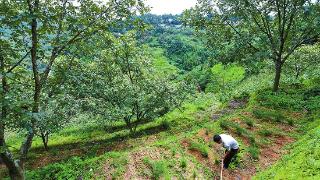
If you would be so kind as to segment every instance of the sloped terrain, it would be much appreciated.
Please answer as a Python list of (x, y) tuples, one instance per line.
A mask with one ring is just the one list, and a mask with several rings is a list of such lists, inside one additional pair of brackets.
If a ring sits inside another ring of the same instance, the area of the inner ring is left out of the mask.
[[(228, 103), (222, 104), (211, 94), (199, 94), (195, 100), (185, 104), (181, 108), (169, 113), (163, 117), (151, 122), (146, 122), (138, 127), (137, 133), (133, 136), (119, 123), (107, 128), (89, 127), (85, 129), (67, 129), (55, 135), (51, 139), (50, 152), (45, 152), (39, 143), (35, 143), (32, 152), (37, 151), (39, 155), (29, 162), (28, 168), (34, 169), (27, 173), (28, 179), (163, 179), (218, 179), (220, 175), (220, 166), (223, 149), (218, 145), (212, 142), (212, 136), (217, 133), (225, 133), (233, 135), (239, 142), (241, 150), (237, 157), (228, 170), (223, 171), (223, 178), (228, 179), (250, 179), (258, 173), (257, 179), (264, 179), (277, 178), (282, 179), (306, 176), (311, 177), (318, 176), (319, 161), (318, 152), (319, 128), (309, 128), (318, 125), (316, 119), (317, 99), (318, 95), (309, 93), (313, 90), (297, 89), (288, 92), (284, 92), (272, 97), (272, 91), (266, 90), (229, 101)], [(308, 134), (304, 135), (309, 129), (313, 129)], [(293, 106), (299, 101), (299, 105)], [(83, 141), (88, 138), (91, 141)], [(290, 172), (291, 177), (286, 172)], [(282, 157), (281, 161), (276, 163)]]

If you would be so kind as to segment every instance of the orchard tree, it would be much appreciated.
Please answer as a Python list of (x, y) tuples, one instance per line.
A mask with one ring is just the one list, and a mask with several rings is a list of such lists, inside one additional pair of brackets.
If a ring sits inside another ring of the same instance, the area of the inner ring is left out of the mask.
[(285, 69), (288, 74), (292, 76), (294, 76), (295, 80), (298, 80), (301, 76), (309, 74), (311, 72), (317, 68), (319, 69), (319, 66), (316, 66), (320, 64), (320, 44), (318, 43), (314, 45), (306, 45), (301, 47), (295, 52), (293, 54), (288, 60), (288, 64), (286, 68)]
[[(45, 92), (40, 105), (40, 111), (37, 116), (36, 129), (35, 134), (40, 137), (43, 143), (45, 150), (49, 150), (48, 144), (49, 140), (49, 136), (53, 133), (61, 129), (70, 122), (70, 119), (76, 115), (79, 107), (75, 97), (70, 95), (67, 88), (64, 87), (69, 85), (66, 84), (67, 78), (68, 73), (76, 66), (77, 62), (74, 57), (66, 56), (62, 56), (56, 60), (56, 67), (52, 70), (50, 79), (48, 79), (47, 86), (42, 90)], [(65, 60), (68, 59), (68, 61)]]
[(221, 31), (232, 37), (235, 37), (242, 40), (243, 48), (251, 49), (254, 53), (259, 52), (269, 59), (273, 61), (275, 69), (275, 73), (273, 90), (278, 92), (281, 74), (283, 65), (296, 49), (305, 44), (315, 42), (319, 38), (320, 32), (320, 1), (296, 0), (246, 0), (199, 0), (196, 7), (185, 12), (185, 18), (189, 24), (200, 29), (205, 29), (208, 34), (213, 33), (218, 29), (223, 29), (226, 31)]
[[(31, 147), (34, 135), (38, 133), (38, 128), (37, 123), (45, 107), (43, 107), (45, 99), (48, 95), (46, 90), (50, 88), (50, 80), (52, 76), (51, 70), (55, 68), (56, 60), (63, 55), (68, 53), (74, 49), (79, 42), (89, 39), (92, 35), (102, 31), (108, 31), (114, 26), (126, 20), (131, 20), (138, 10), (140, 14), (146, 10), (143, 4), (140, 0), (112, 0), (99, 4), (92, 0), (82, 1), (78, 2), (65, 0), (50, 0), (46, 1), (38, 0), (25, 0), (17, 1), (3, 0), (0, 4), (1, 40), (0, 38), (1, 84), (1, 110), (0, 133), (0, 157), (8, 169), (11, 179), (24, 179), (24, 165), (27, 159), (27, 155)], [(19, 126), (26, 130), (26, 136), (24, 141), (21, 146), (18, 158), (14, 157), (5, 141), (5, 129), (13, 124)], [(71, 61), (67, 57), (64, 61)]]
[(78, 76), (84, 71), (79, 68), (73, 69), (77, 72), (72, 73), (69, 79), (71, 84), (79, 84), (78, 90), (73, 92), (73, 95), (81, 98), (83, 109), (103, 116), (108, 121), (116, 120), (121, 120), (125, 123), (131, 134), (135, 133), (139, 124), (145, 121), (152, 120), (164, 114), (174, 107), (179, 106), (188, 93), (186, 86), (182, 83), (177, 83), (169, 80), (170, 77), (157, 73), (153, 67), (151, 60), (145, 51), (145, 47), (139, 46), (136, 42), (135, 32), (129, 32), (116, 38), (111, 33), (105, 36), (105, 41), (112, 41), (111, 45), (102, 51), (98, 59), (87, 62), (85, 73), (81, 76)]

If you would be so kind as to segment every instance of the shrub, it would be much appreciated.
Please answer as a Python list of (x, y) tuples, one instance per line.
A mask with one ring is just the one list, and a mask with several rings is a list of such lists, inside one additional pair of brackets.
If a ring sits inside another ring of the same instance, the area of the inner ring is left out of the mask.
[(199, 151), (200, 152), (202, 156), (207, 158), (208, 156), (208, 147), (207, 149), (206, 145), (200, 143), (192, 142), (189, 148), (191, 150)]
[(315, 112), (320, 110), (320, 95), (317, 96), (313, 97), (311, 97), (309, 98), (306, 103), (306, 108), (308, 111)]

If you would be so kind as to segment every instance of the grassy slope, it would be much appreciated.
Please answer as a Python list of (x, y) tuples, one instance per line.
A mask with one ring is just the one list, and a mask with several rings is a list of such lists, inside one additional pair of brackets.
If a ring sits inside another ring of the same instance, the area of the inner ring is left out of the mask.
[[(284, 151), (280, 150), (287, 143), (291, 142), (306, 130), (304, 126), (309, 118), (300, 108), (306, 104), (301, 103), (304, 90), (295, 91), (274, 95), (268, 91), (252, 94), (246, 107), (230, 111), (228, 104), (222, 104), (211, 94), (201, 94), (191, 102), (185, 104), (180, 108), (152, 122), (147, 122), (139, 126), (138, 133), (132, 138), (121, 122), (104, 126), (92, 124), (88, 126), (79, 125), (78, 127), (67, 128), (52, 136), (49, 144), (50, 152), (43, 151), (40, 139), (36, 139), (30, 154), (33, 160), (29, 161), (27, 177), (31, 179), (73, 179), (81, 177), (85, 179), (103, 179), (113, 177), (119, 179), (131, 177), (136, 178), (162, 178), (182, 177), (186, 179), (198, 178), (203, 179), (211, 179), (218, 175), (220, 154), (217, 147), (210, 140), (214, 133), (227, 133), (232, 134), (239, 140), (242, 150), (236, 163), (232, 164), (233, 171), (227, 171), (225, 175), (231, 178), (235, 177), (234, 171), (240, 176), (250, 175), (269, 166), (279, 158)], [(302, 152), (284, 157), (291, 159), (292, 168), (297, 166), (293, 163), (298, 161), (300, 156), (312, 149), (306, 148), (299, 143), (309, 144), (302, 138), (291, 152)], [(281, 178), (281, 172), (287, 172), (283, 167), (283, 160), (266, 172), (261, 172), (257, 178), (271, 177), (273, 171), (278, 172)], [(311, 161), (305, 160), (309, 163), (315, 163), (313, 167), (317, 167), (316, 153), (309, 156)], [(13, 147), (18, 146), (18, 139), (13, 138), (10, 142)], [(317, 99), (313, 98), (310, 107), (316, 108)], [(269, 159), (263, 158), (268, 154), (274, 157)], [(313, 129), (309, 134), (318, 132)], [(241, 91), (234, 94), (240, 94), (247, 91)], [(307, 168), (301, 167), (301, 173)], [(248, 81), (242, 83), (248, 86)], [(299, 102), (302, 106), (295, 106)], [(248, 92), (253, 92), (257, 89), (253, 89)], [(91, 117), (82, 117), (87, 120)], [(279, 143), (278, 139), (285, 141)], [(251, 82), (252, 78), (247, 80)]]
[[(278, 152), (276, 148), (281, 148), (288, 142), (277, 142), (277, 139), (282, 138), (282, 140), (292, 140), (292, 137), (296, 137), (300, 134), (294, 129), (299, 129), (302, 124), (305, 124), (304, 115), (294, 110), (289, 110), (291, 103), (286, 101), (290, 101), (295, 94), (289, 96), (281, 95), (275, 99), (267, 93), (251, 96), (249, 104), (246, 108), (226, 113), (226, 115), (220, 117), (214, 122), (209, 118), (213, 112), (217, 112), (217, 104), (212, 105), (216, 100), (207, 95), (200, 97), (194, 102), (186, 104), (183, 108), (183, 112), (177, 110), (155, 121), (141, 126), (142, 129), (146, 126), (153, 126), (158, 127), (165, 121), (171, 128), (159, 133), (155, 135), (150, 135), (133, 140), (128, 140), (127, 146), (133, 146), (132, 150), (127, 147), (107, 153), (99, 158), (91, 158), (87, 156), (80, 162), (73, 160), (76, 162), (58, 164), (66, 169), (73, 169), (67, 175), (73, 174), (73, 177), (78, 177), (82, 171), (91, 172), (90, 169), (100, 169), (84, 175), (88, 178), (95, 177), (107, 177), (111, 175), (100, 170), (105, 168), (106, 160), (112, 163), (108, 165), (108, 170), (118, 172), (112, 175), (118, 177), (126, 177), (127, 172), (131, 170), (130, 177), (142, 178), (149, 177), (184, 177), (188, 179), (192, 177), (205, 178), (209, 179), (217, 175), (217, 168), (220, 154), (216, 151), (216, 147), (209, 141), (213, 133), (230, 133), (237, 137), (243, 149), (238, 162), (232, 166), (237, 173), (244, 176), (248, 173), (253, 173), (261, 168), (265, 168), (280, 157), (282, 152)], [(44, 172), (57, 172), (57, 167), (50, 165), (47, 170), (35, 171), (29, 175), (34, 177)], [(269, 151), (272, 151), (274, 158), (269, 159), (266, 166), (264, 155), (268, 155)], [(54, 175), (65, 179), (64, 171)], [(78, 171), (74, 170), (75, 163), (81, 163), (76, 167), (84, 167)], [(230, 173), (227, 175), (234, 178), (234, 174)], [(192, 171), (187, 171), (187, 167), (191, 167)], [(269, 108), (278, 106), (282, 106), (275, 109)], [(154, 136), (153, 140), (149, 140), (150, 136)], [(270, 145), (276, 149), (269, 149)], [(110, 158), (110, 153), (115, 156)], [(140, 164), (136, 167), (132, 164)], [(116, 164), (112, 162), (123, 162)], [(95, 166), (91, 167), (94, 161)], [(296, 97), (298, 101), (301, 97)], [(137, 159), (133, 162), (132, 163), (132, 159)]]
[(269, 169), (267, 171), (259, 173), (254, 179), (293, 179), (291, 180), (298, 179), (320, 179), (320, 140), (319, 142), (320, 136), (320, 118), (313, 124), (315, 128), (311, 130), (298, 141), (291, 146), (290, 154), (286, 155), (277, 163)]

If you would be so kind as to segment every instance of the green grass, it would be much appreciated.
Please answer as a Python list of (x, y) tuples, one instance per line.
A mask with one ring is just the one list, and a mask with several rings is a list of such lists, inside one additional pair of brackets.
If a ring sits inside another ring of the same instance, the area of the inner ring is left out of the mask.
[(96, 169), (99, 169), (103, 167), (104, 163), (108, 160), (115, 169), (114, 176), (122, 174), (125, 170), (120, 168), (125, 166), (127, 162), (127, 157), (125, 153), (115, 152), (111, 152), (99, 157), (90, 158), (86, 158), (74, 157), (62, 163), (54, 163), (40, 169), (31, 171), (27, 171), (26, 175), (27, 179), (80, 179), (78, 178), (89, 179), (94, 177), (95, 173), (100, 172)]
[[(50, 150), (49, 154), (42, 154), (49, 158), (61, 156), (68, 153), (69, 149), (78, 148), (85, 151), (78, 157), (66, 157), (59, 162), (37, 169), (29, 170), (26, 176), (35, 179), (76, 179), (80, 177), (87, 179), (99, 178), (104, 179), (102, 169), (107, 160), (110, 164), (114, 178), (123, 177), (127, 167), (129, 154), (136, 150), (151, 147), (160, 148), (170, 154), (157, 160), (148, 159), (143, 161), (149, 168), (146, 177), (156, 179), (168, 179), (181, 176), (185, 173), (189, 173), (189, 177), (195, 176), (200, 179), (212, 179), (215, 174), (206, 165), (200, 162), (181, 145), (182, 140), (190, 139), (190, 149), (200, 152), (203, 157), (207, 158), (212, 147), (197, 135), (199, 131), (205, 129), (205, 134), (225, 133), (235, 135), (240, 141), (242, 157), (247, 153), (255, 161), (260, 157), (260, 145), (269, 143), (267, 136), (278, 135), (279, 127), (286, 123), (301, 128), (300, 134), (309, 131), (310, 127), (318, 126), (317, 116), (311, 112), (306, 119), (299, 119), (289, 116), (294, 110), (283, 107), (272, 108), (269, 104), (258, 102), (260, 94), (251, 94), (248, 107), (226, 114), (215, 121), (210, 120), (211, 112), (218, 111), (221, 106), (216, 97), (211, 94), (201, 94), (184, 104), (179, 108), (158, 119), (140, 125), (137, 130), (137, 136), (131, 138), (127, 129), (123, 128), (123, 121), (105, 125), (90, 123), (66, 128), (59, 132), (52, 135), (49, 142)], [(285, 163), (289, 161), (289, 166), (298, 169), (296, 174), (309, 175), (316, 172), (312, 166), (311, 172), (305, 173), (306, 167), (303, 163), (318, 167), (318, 151), (311, 146), (318, 141), (311, 140), (316, 133), (320, 132), (320, 128), (298, 142), (309, 148), (302, 147), (298, 144), (294, 146), (294, 153), (287, 156), (272, 168), (277, 173), (273, 173), (269, 170), (258, 175), (264, 179), (272, 179), (278, 177), (285, 179)], [(29, 156), (37, 160), (41, 155), (36, 152), (41, 152), (42, 145), (40, 139), (36, 138)], [(114, 147), (117, 142), (125, 146), (98, 156), (99, 147)], [(7, 141), (14, 147), (18, 147), (21, 142), (21, 136), (12, 137)], [(308, 96), (310, 101), (305, 101), (305, 104), (311, 103), (310, 107), (317, 106), (318, 98)], [(297, 132), (281, 132), (281, 135), (294, 135), (300, 137)], [(267, 101), (275, 101), (272, 97), (263, 95)], [(238, 124), (234, 119), (239, 119), (243, 122)], [(308, 160), (298, 160), (304, 156)], [(308, 149), (317, 152), (312, 153)], [(300, 170), (296, 162), (299, 162)], [(295, 96), (284, 96), (290, 98)], [(76, 146), (71, 146), (74, 142)], [(291, 161), (291, 157), (296, 161)], [(188, 171), (189, 167), (193, 170)], [(83, 117), (85, 121), (87, 117)]]
[(187, 168), (187, 161), (185, 157), (183, 157), (182, 159), (181, 157), (180, 163), (180, 167), (183, 169)]
[(170, 176), (168, 168), (167, 162), (163, 160), (159, 161), (153, 161), (148, 158), (144, 158), (144, 163), (148, 165), (151, 169), (152, 174), (152, 178), (157, 180), (163, 177), (165, 180), (170, 179)]
[(245, 116), (241, 116), (241, 120), (242, 118), (243, 120), (247, 126), (251, 128), (254, 127), (254, 120)]
[(286, 118), (281, 112), (273, 110), (267, 109), (255, 109), (254, 108), (253, 113), (256, 118), (268, 121), (278, 123), (283, 122), (287, 119)]
[(259, 158), (260, 151), (258, 147), (256, 146), (250, 146), (246, 149), (250, 155), (254, 160), (258, 160)]
[(259, 134), (263, 136), (268, 137), (272, 135), (274, 133), (270, 130), (266, 129), (262, 129), (258, 131), (258, 135)]
[[(320, 137), (320, 127), (318, 123), (318, 126), (309, 132), (305, 135), (297, 142), (291, 146), (290, 150), (290, 154), (286, 155), (277, 163), (267, 170), (263, 172), (258, 173), (254, 179), (293, 179), (291, 180), (300, 179), (320, 179), (320, 145), (319, 141)], [(320, 119), (316, 122), (320, 123)]]
[(200, 152), (203, 157), (207, 158), (208, 156), (208, 147), (205, 145), (201, 143), (193, 142), (191, 142), (189, 149), (192, 150), (194, 150)]

